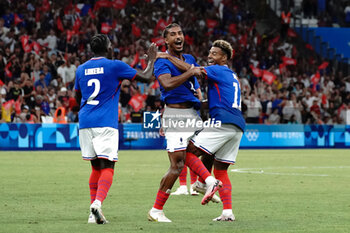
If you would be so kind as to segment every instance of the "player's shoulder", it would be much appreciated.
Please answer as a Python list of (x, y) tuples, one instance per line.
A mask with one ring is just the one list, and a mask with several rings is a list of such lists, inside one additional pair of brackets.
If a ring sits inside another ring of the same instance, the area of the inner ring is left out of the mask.
[(168, 59), (164, 58), (158, 58), (155, 63), (156, 64), (162, 64), (171, 63)]
[(210, 65), (205, 67), (206, 70), (209, 70), (217, 72), (221, 72), (225, 70), (225, 67), (217, 64), (213, 65)]
[(196, 60), (194, 56), (190, 54), (183, 54), (182, 56), (187, 60), (191, 60), (195, 61)]
[(154, 65), (155, 69), (161, 69), (161, 67), (163, 68), (167, 66), (173, 66), (173, 65), (168, 59), (162, 58), (158, 58), (155, 63)]
[(76, 72), (77, 74), (81, 73), (84, 69), (84, 67), (87, 65), (84, 65), (88, 62), (84, 62), (86, 63), (81, 64), (77, 67)]
[(231, 69), (227, 66), (229, 65), (215, 65), (217, 69), (223, 71), (221, 72), (226, 72), (234, 74), (236, 76), (237, 76), (235, 72)]

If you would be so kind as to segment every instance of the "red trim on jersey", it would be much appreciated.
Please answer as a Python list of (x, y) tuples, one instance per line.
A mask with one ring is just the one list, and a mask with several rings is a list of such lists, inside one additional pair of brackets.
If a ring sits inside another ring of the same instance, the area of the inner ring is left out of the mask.
[(96, 60), (104, 58), (105, 57), (94, 57), (89, 60)]
[(205, 79), (208, 79), (207, 74), (207, 72), (204, 67), (205, 77)]
[(114, 94), (112, 95), (112, 99), (113, 99), (115, 95), (118, 91), (119, 87), (120, 88), (122, 81), (119, 81), (119, 83), (116, 89)]
[(218, 84), (214, 82), (214, 84), (217, 90), (219, 96), (219, 100), (221, 103), (221, 97), (218, 85), (216, 85)]
[(136, 78), (137, 74), (137, 72), (131, 80), (132, 81)]

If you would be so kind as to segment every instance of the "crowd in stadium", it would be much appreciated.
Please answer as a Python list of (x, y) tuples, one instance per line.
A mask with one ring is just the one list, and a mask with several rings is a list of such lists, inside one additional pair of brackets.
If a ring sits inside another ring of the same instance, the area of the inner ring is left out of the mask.
[[(168, 23), (177, 22), (181, 25), (185, 34), (185, 53), (189, 53), (196, 57), (198, 65), (206, 65), (207, 50), (215, 39), (224, 39), (230, 42), (234, 49), (234, 56), (229, 65), (239, 76), (242, 88), (242, 110), (248, 123), (263, 123), (267, 124), (290, 123), (344, 124), (349, 123), (350, 101), (350, 79), (341, 72), (333, 69), (331, 62), (321, 60), (311, 51), (309, 57), (301, 57), (295, 43), (296, 33), (287, 26), (287, 19), (281, 18), (281, 29), (268, 33), (258, 33), (255, 15), (247, 9), (242, 1), (220, 0), (171, 1), (165, 0), (148, 0), (90, 1), (86, 4), (66, 0), (58, 1), (2, 1), (0, 8), (0, 91), (1, 116), (0, 122), (29, 123), (39, 123), (49, 121), (50, 116), (55, 123), (76, 122), (79, 109), (74, 97), (74, 82), (76, 68), (93, 56), (89, 47), (89, 40), (95, 33), (104, 33), (108, 35), (113, 44), (114, 58), (122, 60), (131, 66), (141, 69), (145, 68), (146, 64), (144, 55), (151, 42), (155, 42), (161, 51), (166, 51), (161, 32)], [(120, 122), (141, 122), (142, 111), (161, 109), (163, 104), (160, 99), (159, 85), (156, 80), (149, 84), (125, 81), (121, 84), (120, 109)], [(199, 80), (204, 94), (206, 85)], [(312, 50), (312, 45), (306, 45), (304, 49)]]

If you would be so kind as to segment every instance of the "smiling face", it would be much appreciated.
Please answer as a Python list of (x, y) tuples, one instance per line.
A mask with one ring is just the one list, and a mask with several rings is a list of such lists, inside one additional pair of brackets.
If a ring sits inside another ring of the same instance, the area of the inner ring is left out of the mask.
[(208, 65), (225, 65), (227, 61), (227, 55), (223, 52), (221, 48), (217, 47), (212, 47), (209, 52), (208, 59)]
[(168, 29), (168, 32), (165, 38), (165, 42), (167, 45), (170, 52), (170, 53), (179, 54), (183, 51), (184, 40), (184, 36), (181, 27), (177, 26)]

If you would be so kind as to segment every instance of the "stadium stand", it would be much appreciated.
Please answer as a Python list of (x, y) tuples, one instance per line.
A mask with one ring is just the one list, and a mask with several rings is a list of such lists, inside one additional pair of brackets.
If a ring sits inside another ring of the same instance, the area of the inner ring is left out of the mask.
[[(76, 68), (92, 56), (88, 41), (96, 33), (104, 33), (108, 35), (114, 46), (114, 57), (140, 69), (145, 67), (145, 52), (152, 41), (158, 44), (161, 51), (166, 50), (160, 33), (169, 22), (177, 22), (182, 26), (186, 36), (185, 52), (193, 54), (197, 59), (198, 64), (205, 65), (208, 48), (215, 39), (225, 39), (233, 45), (235, 54), (229, 66), (240, 76), (244, 99), (242, 109), (248, 121), (270, 124), (286, 123), (350, 124), (347, 115), (350, 110), (350, 80), (347, 69), (332, 60), (327, 59), (316, 53), (313, 45), (303, 41), (292, 27), (297, 14), (311, 18), (317, 18), (319, 26), (349, 26), (347, 4), (346, 0), (336, 7), (331, 7), (338, 1), (330, 1), (318, 12), (310, 11), (310, 5), (316, 1), (288, 1), (289, 8), (284, 1), (270, 1), (275, 3), (271, 8), (262, 1), (256, 5), (254, 1), (216, 0), (172, 1), (166, 0), (72, 1), (24, 0), (26, 1), (0, 1), (0, 82), (1, 122), (15, 122), (38, 123), (55, 121), (57, 116), (56, 110), (64, 108), (66, 122), (77, 122), (78, 108), (74, 98), (74, 81)], [(139, 122), (143, 111), (162, 109), (160, 98), (159, 84), (155, 81), (147, 85), (126, 81), (122, 83), (120, 102), (120, 122)], [(283, 11), (286, 17), (280, 17)], [(201, 88), (205, 91), (205, 82)], [(274, 7), (280, 14), (274, 12)], [(291, 15), (287, 16), (291, 8)]]

